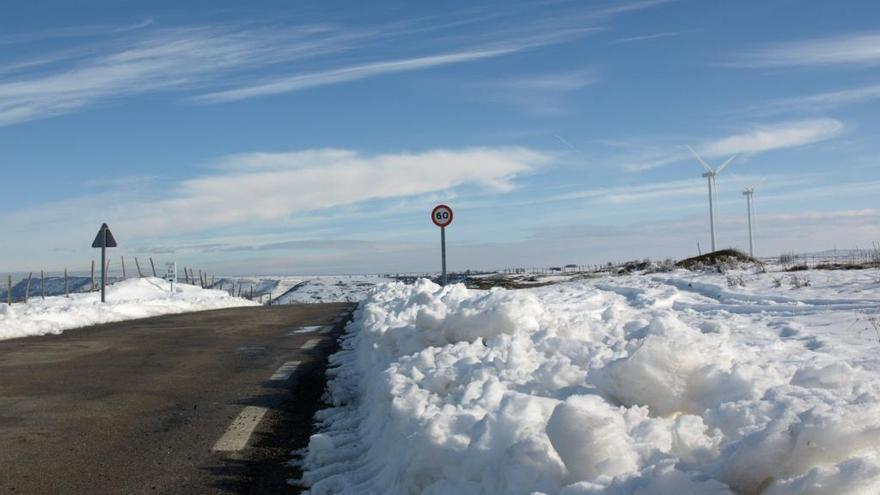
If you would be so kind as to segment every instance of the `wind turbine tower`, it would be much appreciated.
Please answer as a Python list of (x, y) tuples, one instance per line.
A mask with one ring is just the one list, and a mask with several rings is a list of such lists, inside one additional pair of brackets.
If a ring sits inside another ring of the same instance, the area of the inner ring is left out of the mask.
[(763, 180), (756, 185), (750, 188), (745, 189), (742, 194), (746, 197), (747, 203), (748, 222), (749, 244), (749, 256), (754, 257), (753, 228), (753, 196), (755, 191), (763, 182)]
[(716, 177), (731, 163), (735, 156), (731, 156), (716, 169), (714, 169), (694, 150), (689, 146), (687, 146), (693, 155), (706, 170), (701, 176), (707, 178), (709, 198), (710, 231), (711, 239), (711, 248), (712, 252), (716, 251), (716, 240), (715, 231), (716, 217), (714, 204), (716, 197)]

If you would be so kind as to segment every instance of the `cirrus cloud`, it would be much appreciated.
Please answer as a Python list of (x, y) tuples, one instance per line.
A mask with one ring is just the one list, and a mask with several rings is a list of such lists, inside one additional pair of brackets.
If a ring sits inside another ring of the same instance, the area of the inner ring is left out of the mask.
[(880, 33), (871, 32), (841, 35), (772, 45), (736, 56), (730, 65), (737, 67), (760, 68), (815, 67), (838, 65), (875, 66), (880, 64)]
[(838, 120), (830, 118), (803, 120), (756, 126), (746, 132), (729, 136), (704, 144), (701, 148), (702, 152), (710, 156), (714, 156), (744, 153), (754, 153), (786, 148), (792, 148), (827, 140), (840, 135), (845, 129), (844, 124)]

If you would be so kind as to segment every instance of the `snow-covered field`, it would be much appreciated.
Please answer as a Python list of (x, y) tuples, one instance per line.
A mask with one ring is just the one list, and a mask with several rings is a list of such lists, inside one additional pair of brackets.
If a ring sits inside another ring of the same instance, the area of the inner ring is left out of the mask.
[(141, 278), (122, 281), (107, 287), (105, 304), (100, 303), (100, 292), (73, 294), (68, 298), (55, 295), (44, 300), (33, 296), (27, 304), (17, 303), (10, 306), (4, 303), (0, 304), (0, 340), (36, 335), (57, 334), (69, 329), (104, 323), (168, 314), (256, 304), (243, 299), (231, 297), (224, 291), (204, 289), (192, 285), (176, 284), (172, 295), (168, 282), (157, 278)]
[(687, 271), (605, 278), (518, 291), (471, 291), (459, 285), (442, 288), (424, 280), (413, 285), (389, 284), (362, 303), (339, 352), (333, 356), (328, 395), (336, 407), (318, 413), (318, 429), (304, 455), (304, 482), (313, 494), (422, 494), (426, 495), (527, 494), (878, 494), (880, 489), (880, 272), (873, 270), (787, 274), (736, 272), (725, 275), (695, 274)]
[(351, 302), (358, 302), (366, 298), (370, 291), (378, 285), (386, 283), (391, 280), (380, 276), (363, 275), (352, 275), (350, 276), (325, 276), (303, 277), (301, 281), (293, 286), (286, 292), (275, 299), (274, 303), (279, 304), (304, 303)]
[(250, 296), (252, 290), (255, 299), (260, 299), (262, 295), (272, 299), (272, 304), (351, 302), (358, 302), (366, 298), (367, 294), (377, 285), (393, 281), (390, 279), (373, 275), (340, 275), (336, 276), (326, 275), (303, 275), (296, 276), (224, 277), (217, 281), (213, 287), (237, 294), (240, 287), (242, 296)]

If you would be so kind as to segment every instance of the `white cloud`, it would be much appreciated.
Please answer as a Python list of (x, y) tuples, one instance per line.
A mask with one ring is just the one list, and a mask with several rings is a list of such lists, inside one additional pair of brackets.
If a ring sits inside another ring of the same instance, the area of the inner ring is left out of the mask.
[(617, 2), (612, 6), (607, 7), (599, 12), (602, 15), (613, 15), (650, 8), (656, 6), (672, 2), (673, 0), (639, 0), (641, 1), (625, 2)]
[(474, 148), (462, 150), (436, 150), (414, 154), (405, 153), (368, 156), (345, 150), (324, 150), (271, 154), (246, 154), (226, 158), (221, 162), (228, 172), (197, 178), (183, 182), (174, 197), (157, 205), (163, 214), (144, 219), (141, 225), (153, 230), (181, 229), (200, 230), (253, 221), (269, 221), (286, 218), (297, 212), (313, 211), (377, 199), (411, 196), (449, 189), (466, 184), (476, 184), (502, 191), (513, 189), (512, 178), (550, 162), (550, 156), (524, 148)]
[(509, 77), (482, 83), (473, 86), (478, 96), (482, 99), (519, 107), (529, 113), (536, 115), (558, 115), (566, 112), (569, 108), (566, 102), (568, 96), (575, 91), (580, 90), (596, 83), (599, 79), (594, 70), (577, 70), (565, 72)]
[(727, 158), (731, 155), (742, 154), (752, 155), (768, 151), (794, 148), (829, 140), (841, 135), (844, 131), (846, 126), (838, 120), (829, 118), (820, 118), (755, 125), (741, 132), (718, 138), (699, 141), (691, 137), (680, 136), (646, 137), (617, 140), (595, 140), (593, 149), (585, 148), (583, 155), (589, 162), (602, 167), (614, 167), (630, 172), (642, 172), (687, 162), (695, 162), (693, 156), (684, 145), (690, 142), (705, 159)]
[[(681, 199), (691, 197), (703, 197), (707, 193), (705, 180), (696, 177), (688, 179), (588, 189), (558, 194), (543, 198), (536, 202), (567, 201), (585, 199), (596, 205), (611, 204), (618, 205), (642, 203), (658, 206), (657, 200), (662, 200), (668, 204), (668, 200), (672, 198)], [(725, 187), (734, 190), (756, 184), (767, 177), (731, 175), (725, 178)], [(787, 178), (787, 185), (798, 183), (797, 179)]]
[(847, 129), (843, 122), (830, 118), (816, 118), (754, 125), (736, 134), (700, 141), (691, 137), (678, 136), (646, 137), (618, 140), (604, 140), (594, 141), (595, 148), (599, 151), (585, 149), (584, 154), (591, 162), (600, 166), (615, 167), (631, 172), (641, 172), (695, 160), (684, 145), (690, 142), (704, 158), (725, 158), (737, 154), (755, 154), (775, 150), (795, 148), (832, 139), (841, 135)]
[(876, 220), (880, 219), (880, 210), (874, 209), (862, 209), (860, 210), (815, 211), (810, 211), (795, 213), (779, 213), (763, 215), (763, 218), (768, 221), (783, 223), (807, 221), (846, 220), (866, 218), (870, 218)]
[[(352, 27), (319, 25), (260, 28), (250, 24), (162, 28), (149, 19), (132, 26), (86, 26), (0, 37), (0, 44), (55, 38), (87, 38), (87, 44), (79, 43), (53, 53), (36, 53), (28, 59), (15, 59), (12, 49), (0, 56), (0, 126), (66, 113), (112, 99), (160, 91), (186, 91), (201, 102), (216, 103), (299, 90), (378, 76), (488, 59), (570, 41), (600, 30), (598, 23), (627, 12), (651, 7), (665, 1), (624, 2), (608, 8), (585, 8), (575, 5), (549, 15), (536, 5), (514, 14), (474, 15), (473, 9), (454, 12), (449, 22), (431, 24), (423, 19), (407, 19), (382, 25)], [(466, 23), (473, 26), (465, 35), (455, 29)], [(539, 84), (566, 84), (561, 80), (539, 82)], [(530, 23), (521, 22), (522, 15), (529, 15)], [(431, 30), (429, 38), (415, 38)]]
[(94, 37), (107, 34), (123, 33), (142, 29), (153, 25), (155, 21), (152, 17), (147, 17), (136, 23), (125, 25), (92, 25), (51, 29), (40, 31), (21, 34), (0, 36), (0, 45), (11, 45), (32, 43), (52, 39)]
[(296, 91), (309, 88), (357, 80), (380, 75), (417, 70), (496, 57), (513, 53), (522, 49), (518, 47), (506, 47), (508, 48), (483, 49), (404, 59), (386, 61), (349, 66), (331, 70), (299, 74), (285, 77), (269, 82), (206, 94), (195, 98), (199, 101), (211, 103), (235, 101), (255, 97)]
[[(88, 56), (95, 47), (85, 47), (74, 53), (67, 53), (62, 59), (42, 58), (32, 61), (33, 71), (16, 78), (0, 78), (0, 126), (68, 112), (103, 100), (150, 92), (199, 87), (217, 82), (217, 77), (235, 70), (288, 62), (345, 50), (361, 35), (356, 33), (334, 33), (320, 27), (305, 26), (285, 31), (269, 30), (235, 30), (216, 28), (187, 28), (156, 30), (136, 39), (119, 41), (121, 48), (102, 49), (98, 56)], [(28, 67), (28, 62), (14, 64), (17, 68)], [(64, 68), (55, 67), (60, 62), (68, 63)]]
[[(237, 29), (211, 27), (156, 29), (134, 39), (118, 41), (113, 48), (86, 47), (58, 55), (44, 55), (32, 60), (20, 61), (0, 68), (0, 126), (65, 113), (103, 100), (150, 92), (204, 88), (224, 84), (223, 75), (345, 52), (381, 35), (376, 31), (343, 31), (323, 26), (300, 26), (284, 30), (272, 29)], [(253, 74), (242, 79), (247, 82), (233, 89), (210, 92), (196, 98), (202, 102), (215, 103), (293, 91), (392, 73), (418, 70), (503, 56), (529, 49), (569, 41), (596, 29), (589, 27), (562, 28), (551, 33), (519, 33), (515, 41), (499, 39), (485, 43), (481, 46), (442, 53), (351, 65), (284, 76), (268, 82), (253, 82)], [(88, 55), (97, 49), (99, 56)]]
[(843, 123), (835, 119), (827, 118), (803, 120), (756, 126), (747, 132), (726, 137), (703, 144), (700, 148), (701, 152), (709, 156), (718, 156), (745, 153), (755, 153), (779, 149), (797, 147), (827, 140), (840, 135), (845, 127)]
[(880, 64), (880, 33), (858, 33), (773, 45), (737, 56), (730, 65), (742, 67), (800, 67), (842, 65), (873, 66)]
[(622, 44), (640, 42), (679, 36), (685, 33), (685, 31), (671, 31), (669, 32), (662, 32), (645, 35), (628, 37), (613, 40), (608, 44)]
[(508, 78), (487, 84), (491, 87), (524, 91), (537, 91), (566, 92), (578, 90), (593, 84), (599, 79), (593, 71), (585, 70), (576, 71)]
[[(335, 84), (388, 74), (428, 69), (448, 65), (499, 57), (539, 47), (566, 42), (594, 31), (596, 28), (570, 28), (551, 34), (534, 35), (517, 41), (496, 42), (477, 48), (439, 54), (352, 65), (329, 70), (310, 72), (281, 77), (268, 82), (248, 85), (233, 89), (210, 93), (197, 97), (197, 100), (210, 103), (233, 101), (249, 98), (297, 91), (314, 87)], [(538, 84), (549, 85), (572, 84), (573, 79), (558, 79), (530, 80), (533, 85)]]
[[(669, 147), (663, 150), (645, 151), (638, 153), (632, 153), (620, 160), (621, 168), (631, 172), (637, 172), (649, 170), (674, 164), (689, 159), (691, 156), (684, 152), (669, 153)], [(680, 146), (674, 145), (670, 145), (670, 147), (678, 148)]]
[(816, 111), (823, 111), (841, 106), (870, 101), (880, 99), (880, 83), (856, 88), (781, 99), (764, 103), (759, 107), (764, 109), (768, 106), (776, 109)]
[(190, 234), (229, 227), (239, 231), (267, 226), (271, 229), (285, 228), (314, 212), (340, 207), (352, 207), (372, 200), (403, 199), (442, 193), (448, 198), (460, 186), (476, 186), (487, 190), (505, 192), (514, 188), (514, 179), (550, 163), (551, 155), (524, 148), (499, 148), (437, 149), (424, 152), (369, 155), (349, 150), (328, 149), (283, 153), (253, 153), (228, 156), (218, 160), (218, 167), (201, 176), (158, 190), (158, 183), (150, 190), (109, 191), (0, 215), (0, 229), (12, 235), (22, 234), (36, 244), (27, 248), (39, 250), (39, 246), (58, 245), (58, 238), (74, 239), (105, 221), (130, 239), (162, 238), (179, 234)]

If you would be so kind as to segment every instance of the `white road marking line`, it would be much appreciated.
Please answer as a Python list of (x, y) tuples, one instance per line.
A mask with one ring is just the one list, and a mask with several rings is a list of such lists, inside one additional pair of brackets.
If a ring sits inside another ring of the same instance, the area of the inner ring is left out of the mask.
[(302, 361), (288, 361), (283, 364), (270, 378), (271, 381), (287, 381), (300, 365)]
[(320, 325), (316, 325), (314, 326), (310, 326), (296, 327), (296, 329), (290, 331), (287, 335), (292, 335), (308, 333), (312, 333), (317, 331), (323, 327)]
[(326, 326), (317, 332), (320, 334), (325, 335), (331, 333), (333, 330), (333, 326)]
[(212, 450), (217, 451), (231, 452), (242, 450), (247, 444), (253, 432), (268, 410), (267, 408), (255, 406), (247, 406), (230, 425), (224, 434), (215, 444)]
[(305, 350), (309, 350), (313, 349), (318, 345), (321, 343), (321, 339), (314, 338), (305, 342), (301, 347), (301, 349)]

